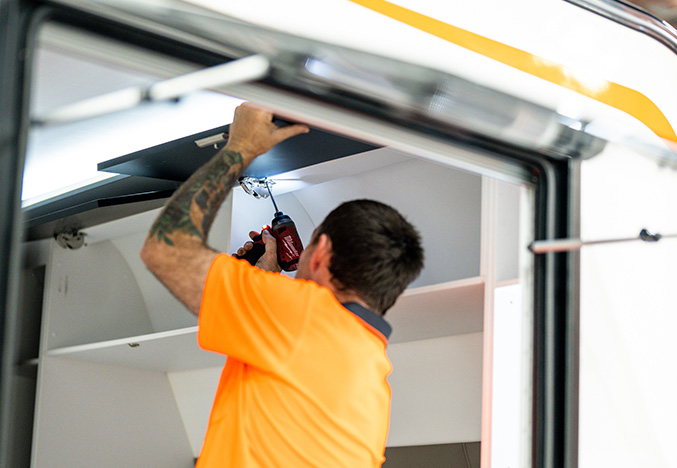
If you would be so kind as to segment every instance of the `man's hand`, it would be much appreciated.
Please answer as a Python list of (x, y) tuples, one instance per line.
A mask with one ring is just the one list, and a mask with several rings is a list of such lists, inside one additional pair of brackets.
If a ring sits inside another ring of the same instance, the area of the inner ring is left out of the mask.
[[(263, 270), (277, 273), (281, 272), (281, 268), (277, 260), (277, 243), (275, 238), (267, 230), (262, 231), (262, 237), (265, 247), (265, 253), (260, 257), (255, 266)], [(237, 255), (237, 256), (242, 257), (245, 253), (253, 248), (253, 244), (251, 241), (247, 241), (243, 246), (239, 248), (233, 256)], [(255, 231), (249, 231), (249, 238), (254, 239), (259, 233)]]
[(264, 110), (255, 107), (248, 103), (244, 103), (235, 110), (234, 120), (230, 127), (228, 140), (225, 149), (242, 154), (244, 167), (256, 157), (267, 152), (277, 144), (289, 138), (309, 131), (308, 126), (299, 124), (280, 127), (273, 123), (273, 114)]
[[(194, 313), (198, 315), (202, 297), (202, 292), (210, 265), (218, 253), (207, 246), (206, 240), (215, 216), (219, 208), (242, 172), (255, 157), (268, 151), (279, 142), (310, 130), (304, 125), (293, 125), (286, 127), (279, 127), (272, 123), (272, 114), (244, 103), (236, 109), (227, 145), (207, 163), (199, 169), (176, 191), (152, 226), (141, 253), (142, 260), (153, 274), (183, 303)], [(276, 244), (269, 245), (276, 240), (269, 235), (264, 237), (266, 252), (260, 261), (260, 267), (272, 271), (280, 271), (276, 258)]]

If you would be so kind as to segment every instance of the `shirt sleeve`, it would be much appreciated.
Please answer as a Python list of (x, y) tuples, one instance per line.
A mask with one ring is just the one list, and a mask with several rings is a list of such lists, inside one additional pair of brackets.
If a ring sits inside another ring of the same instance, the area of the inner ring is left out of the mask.
[(211, 266), (205, 284), (199, 317), (198, 342), (203, 349), (220, 353), (266, 370), (274, 370), (285, 363), (293, 351), (306, 324), (315, 296), (332, 293), (312, 282), (294, 279), (275, 273), (267, 272), (251, 266), (245, 261), (223, 254), (216, 257)]

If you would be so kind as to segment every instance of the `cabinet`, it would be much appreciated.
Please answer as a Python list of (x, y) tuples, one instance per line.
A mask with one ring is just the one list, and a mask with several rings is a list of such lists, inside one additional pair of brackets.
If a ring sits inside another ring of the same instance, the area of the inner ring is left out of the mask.
[[(44, 304), (38, 370), (32, 461), (33, 468), (93, 466), (102, 467), (190, 467), (199, 453), (211, 403), (225, 357), (198, 349), (196, 342), (197, 319), (180, 305), (147, 271), (137, 256), (157, 209), (86, 229), (86, 247), (68, 251), (50, 240), (39, 245), (45, 260)], [(306, 245), (314, 228), (332, 208), (346, 199), (373, 198), (396, 206), (422, 233), (426, 255), (425, 269), (385, 317), (394, 327), (388, 351), (395, 370), (390, 378), (393, 394), (389, 447), (479, 441), (481, 437), (483, 353), (483, 336), (487, 291), (501, 281), (517, 279), (517, 262), (512, 253), (519, 220), (519, 188), (386, 148), (381, 148), (280, 174), (273, 189), (278, 207), (294, 219)], [(248, 230), (269, 223), (274, 211), (269, 200), (254, 199), (237, 187), (225, 202), (212, 229), (209, 242), (215, 248), (231, 253), (246, 240)], [(502, 245), (488, 248), (499, 237)]]

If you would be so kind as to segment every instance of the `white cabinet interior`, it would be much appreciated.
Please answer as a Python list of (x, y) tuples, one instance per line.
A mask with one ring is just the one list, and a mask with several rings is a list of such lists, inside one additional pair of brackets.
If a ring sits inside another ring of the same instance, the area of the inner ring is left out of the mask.
[[(146, 270), (137, 256), (146, 233), (158, 211), (143, 213), (87, 229), (87, 245), (79, 250), (65, 250), (49, 241), (47, 261), (32, 467), (93, 466), (188, 467), (199, 453), (209, 409), (224, 357), (200, 350), (195, 339), (197, 319), (180, 305)], [(395, 328), (388, 349), (395, 369), (391, 377), (393, 399), (389, 445), (414, 445), (480, 441), (482, 386), (482, 337), (485, 303), (485, 284), (497, 284), (481, 275), (483, 225), (483, 181), (480, 177), (384, 148), (278, 175), (273, 190), (278, 207), (293, 218), (306, 245), (316, 225), (341, 201), (359, 198), (377, 199), (393, 205), (420, 229), (426, 253), (426, 269), (385, 317)], [(269, 223), (274, 212), (270, 200), (256, 200), (237, 187), (224, 205), (210, 234), (210, 245), (230, 253), (245, 241), (248, 231)], [(519, 188), (498, 182), (500, 190), (492, 192), (503, 201), (496, 220), (509, 245), (517, 237)], [(509, 246), (497, 249), (500, 260), (498, 281), (517, 278), (517, 261)]]

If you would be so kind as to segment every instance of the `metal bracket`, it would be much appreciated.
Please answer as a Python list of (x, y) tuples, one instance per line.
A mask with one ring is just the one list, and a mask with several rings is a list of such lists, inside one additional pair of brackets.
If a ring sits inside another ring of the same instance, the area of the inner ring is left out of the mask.
[(243, 176), (238, 179), (238, 182), (246, 193), (258, 199), (263, 198), (268, 198), (270, 195), (269, 187), (276, 184), (272, 179), (264, 178), (259, 178), (248, 176)]
[(193, 141), (199, 148), (203, 148), (207, 147), (212, 146), (216, 149), (218, 149), (218, 144), (224, 142), (228, 140), (228, 133), (221, 133), (214, 135)]
[(66, 232), (55, 234), (54, 238), (59, 246), (65, 249), (76, 250), (80, 248), (85, 245), (85, 239), (86, 233), (79, 231), (75, 230), (75, 231)]

